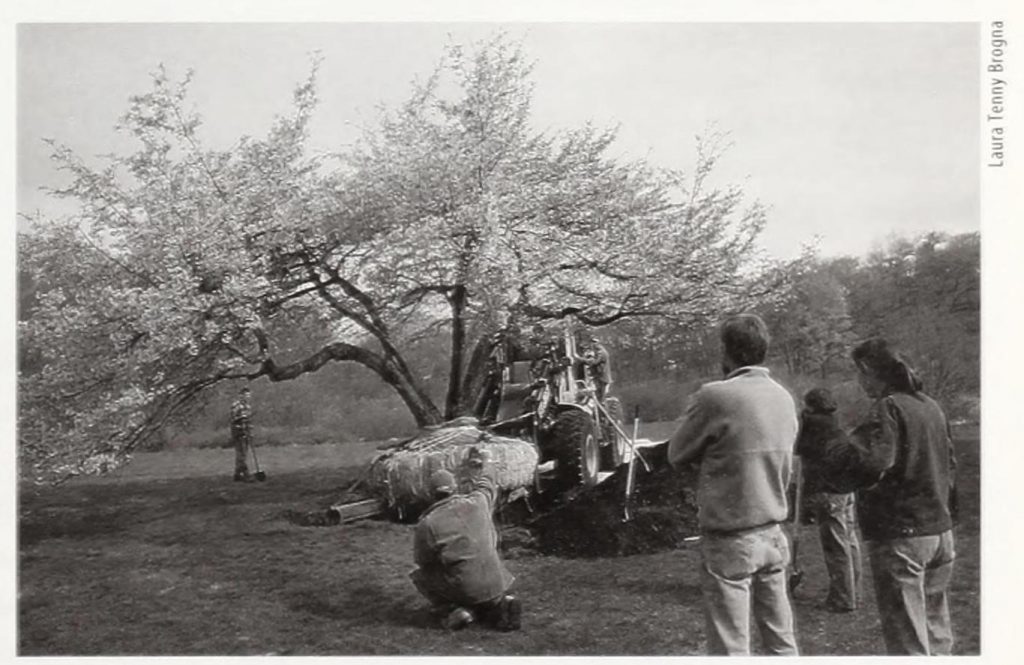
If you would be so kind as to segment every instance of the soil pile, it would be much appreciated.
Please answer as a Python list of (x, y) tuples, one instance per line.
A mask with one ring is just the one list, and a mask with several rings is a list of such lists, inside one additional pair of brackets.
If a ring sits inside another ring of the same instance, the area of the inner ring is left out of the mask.
[(631, 520), (624, 521), (624, 505), (628, 468), (625, 464), (600, 485), (580, 492), (560, 505), (553, 506), (529, 521), (527, 525), (534, 535), (536, 548), (542, 553), (574, 557), (604, 557), (657, 552), (677, 547), (687, 538), (698, 535), (696, 499), (697, 468), (674, 470), (667, 463), (667, 445), (663, 444), (641, 451), (651, 468), (648, 473), (638, 461), (634, 467), (634, 484), (630, 507)]

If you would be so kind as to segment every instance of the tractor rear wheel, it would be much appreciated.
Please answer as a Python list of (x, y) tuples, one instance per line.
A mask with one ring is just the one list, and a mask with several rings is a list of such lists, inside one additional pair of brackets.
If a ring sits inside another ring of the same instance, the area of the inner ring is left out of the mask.
[[(602, 467), (606, 470), (614, 470), (624, 462), (626, 455), (627, 442), (610, 423), (602, 422), (605, 437), (608, 443), (601, 448), (602, 460), (601, 458)], [(615, 423), (621, 428), (623, 427), (623, 408), (619, 399), (615, 397), (607, 397), (604, 404), (605, 409)]]
[(558, 484), (564, 489), (572, 489), (579, 486), (591, 487), (597, 484), (600, 465), (600, 449), (593, 420), (587, 413), (574, 409), (569, 409), (559, 414), (549, 434), (554, 455), (558, 462), (557, 467)]

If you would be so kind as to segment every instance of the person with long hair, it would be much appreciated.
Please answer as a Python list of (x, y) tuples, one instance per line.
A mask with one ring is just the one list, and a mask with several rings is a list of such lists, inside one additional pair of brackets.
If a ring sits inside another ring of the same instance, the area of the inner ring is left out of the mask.
[(853, 430), (850, 436), (834, 440), (818, 461), (833, 492), (857, 491), (858, 520), (869, 554), (882, 632), (887, 652), (892, 655), (950, 655), (954, 638), (947, 601), (955, 556), (953, 528), (956, 515), (955, 460), (948, 421), (941, 407), (923, 391), (922, 383), (907, 362), (881, 338), (871, 338), (857, 345), (852, 352), (862, 390), (875, 401), (866, 419)]

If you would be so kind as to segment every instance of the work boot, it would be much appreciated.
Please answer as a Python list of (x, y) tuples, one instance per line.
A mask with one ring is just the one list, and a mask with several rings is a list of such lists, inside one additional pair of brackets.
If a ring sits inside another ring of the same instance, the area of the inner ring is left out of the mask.
[(497, 608), (497, 617), (494, 625), (497, 630), (507, 632), (521, 630), (521, 620), (522, 610), (521, 601), (513, 595), (506, 594), (498, 601)]
[(448, 614), (443, 621), (442, 625), (445, 629), (454, 631), (463, 629), (474, 622), (474, 615), (468, 610), (461, 607), (457, 607)]

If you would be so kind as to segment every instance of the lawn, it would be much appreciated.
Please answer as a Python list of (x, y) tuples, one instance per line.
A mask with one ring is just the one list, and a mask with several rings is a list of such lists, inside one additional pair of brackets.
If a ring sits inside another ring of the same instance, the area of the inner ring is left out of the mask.
[[(407, 575), (411, 565), (411, 526), (372, 520), (337, 527), (300, 527), (289, 515), (327, 507), (375, 451), (372, 443), (267, 448), (259, 452), (267, 483), (231, 483), (232, 451), (199, 450), (144, 454), (117, 476), (76, 481), (57, 488), (22, 488), (20, 495), (18, 644), (20, 655), (218, 655), (222, 654), (339, 655), (375, 654), (530, 655), (686, 655), (704, 652), (696, 549), (620, 558), (578, 560), (519, 553), (508, 561), (524, 604), (524, 629), (506, 635), (478, 628), (450, 634), (433, 626)], [(814, 527), (804, 527), (801, 561), (806, 575), (795, 599), (799, 643), (804, 654), (861, 655), (883, 653), (869, 578), (866, 582), (867, 606), (852, 615), (833, 615), (816, 608), (825, 591), (825, 574)], [(979, 654), (979, 440), (975, 430), (958, 436), (964, 518), (957, 532), (958, 559), (951, 599), (958, 654)]]

